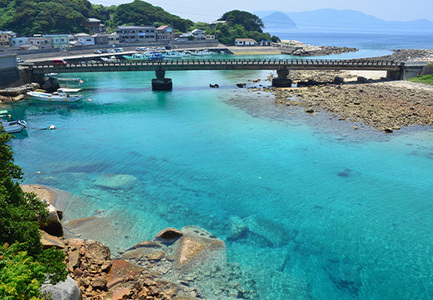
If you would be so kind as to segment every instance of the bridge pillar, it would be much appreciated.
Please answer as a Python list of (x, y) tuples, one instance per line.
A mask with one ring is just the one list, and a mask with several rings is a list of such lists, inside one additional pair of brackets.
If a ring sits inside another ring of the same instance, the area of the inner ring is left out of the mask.
[(277, 70), (277, 73), (278, 77), (273, 79), (272, 82), (272, 86), (275, 87), (291, 87), (292, 83), (292, 80), (288, 79), (287, 77), (289, 73), (289, 70), (286, 68), (282, 69)]
[(404, 76), (404, 72), (403, 70), (399, 70), (397, 71), (387, 71), (387, 75), (386, 78), (393, 80), (402, 80)]
[(171, 91), (172, 89), (172, 79), (168, 78), (165, 78), (165, 70), (163, 70), (159, 69), (161, 70), (156, 70), (156, 77), (158, 78), (152, 79), (152, 90), (157, 91)]

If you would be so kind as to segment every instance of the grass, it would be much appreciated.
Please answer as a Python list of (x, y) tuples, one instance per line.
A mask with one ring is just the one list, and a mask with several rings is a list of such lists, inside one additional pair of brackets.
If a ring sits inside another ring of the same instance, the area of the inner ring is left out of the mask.
[(421, 82), (426, 84), (433, 85), (433, 75), (422, 75), (424, 76), (420, 76), (409, 79), (409, 81), (414, 82)]

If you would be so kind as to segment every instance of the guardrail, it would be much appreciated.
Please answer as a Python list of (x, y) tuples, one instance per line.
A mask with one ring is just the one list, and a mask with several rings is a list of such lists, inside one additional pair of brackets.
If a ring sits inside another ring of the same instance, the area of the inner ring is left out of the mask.
[(380, 60), (350, 60), (294, 59), (198, 59), (175, 59), (132, 61), (108, 62), (100, 61), (70, 62), (64, 66), (55, 66), (51, 64), (39, 64), (22, 66), (23, 69), (33, 74), (56, 73), (93, 72), (100, 72), (107, 71), (111, 72), (122, 71), (154, 71), (158, 70), (171, 71), (206, 70), (280, 70), (284, 69), (293, 70), (369, 70), (398, 71), (403, 68), (404, 63), (400, 62)]

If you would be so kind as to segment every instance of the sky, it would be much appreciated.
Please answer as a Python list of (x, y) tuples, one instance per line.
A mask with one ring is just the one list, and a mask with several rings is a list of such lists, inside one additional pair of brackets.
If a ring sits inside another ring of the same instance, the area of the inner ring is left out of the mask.
[[(332, 8), (341, 10), (346, 9), (356, 10), (376, 17), (388, 21), (411, 21), (419, 19), (427, 19), (433, 22), (433, 0), (427, 0), (363, 0), (306, 0), (300, 1), (276, 0), (215, 0), (211, 1), (201, 0), (148, 0), (147, 2), (155, 6), (159, 6), (170, 13), (181, 17), (190, 19), (195, 22), (201, 21), (208, 22), (218, 19), (225, 12), (236, 9), (250, 12), (266, 10), (277, 10), (285, 12), (307, 11), (326, 8)], [(101, 4), (105, 6), (116, 5), (132, 2), (134, 0), (88, 0), (94, 4)]]

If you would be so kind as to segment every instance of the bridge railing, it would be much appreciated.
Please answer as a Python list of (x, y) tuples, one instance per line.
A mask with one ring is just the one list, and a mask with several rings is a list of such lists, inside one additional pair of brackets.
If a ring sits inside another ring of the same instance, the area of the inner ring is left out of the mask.
[[(185, 66), (192, 65), (196, 66), (201, 65), (245, 65), (254, 66), (256, 65), (289, 66), (356, 66), (360, 67), (365, 66), (377, 66), (390, 67), (401, 66), (404, 64), (400, 62), (381, 60), (354, 59), (350, 60), (335, 60), (313, 59), (223, 59), (181, 59), (177, 60), (165, 59), (158, 61), (153, 60), (145, 61), (128, 61), (114, 62), (94, 61), (79, 63), (81, 62), (70, 62), (65, 66), (69, 68), (93, 67), (116, 66)], [(54, 66), (51, 64), (45, 64), (43, 65), (35, 65), (30, 68), (37, 69), (42, 69), (59, 68), (59, 66)]]

